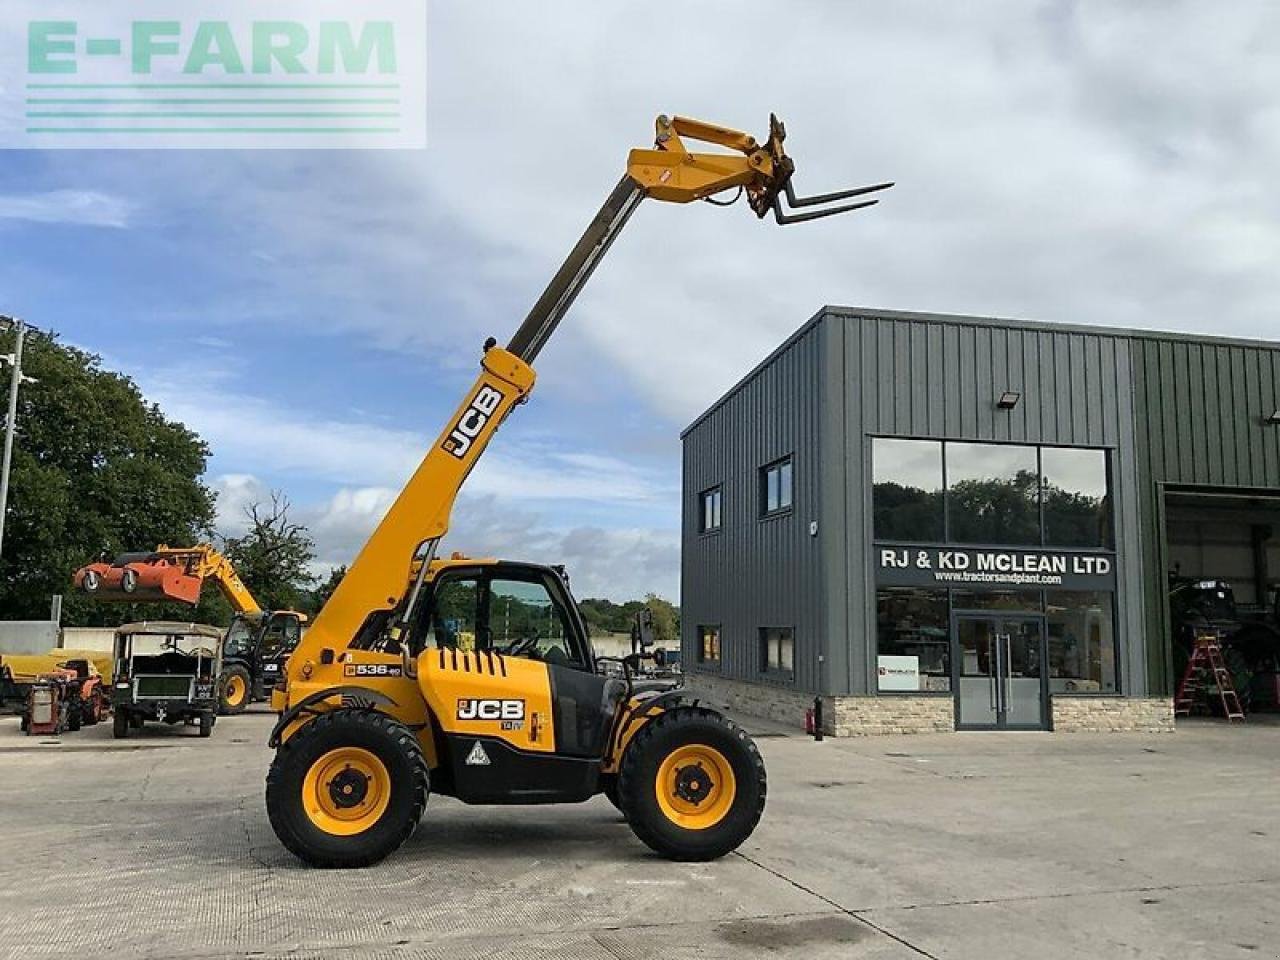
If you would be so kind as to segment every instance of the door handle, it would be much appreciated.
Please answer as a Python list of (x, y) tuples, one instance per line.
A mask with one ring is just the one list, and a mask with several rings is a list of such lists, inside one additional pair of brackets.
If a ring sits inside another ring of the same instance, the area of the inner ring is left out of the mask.
[(1004, 653), (1004, 668), (1002, 672), (1002, 683), (1004, 690), (1004, 708), (1007, 713), (1011, 699), (1011, 686), (1012, 664), (1011, 647), (1012, 635), (1007, 633), (1002, 638), (1005, 644)]

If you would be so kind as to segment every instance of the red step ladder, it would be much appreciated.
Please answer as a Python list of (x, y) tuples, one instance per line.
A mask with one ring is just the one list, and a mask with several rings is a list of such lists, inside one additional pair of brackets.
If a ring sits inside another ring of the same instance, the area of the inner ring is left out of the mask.
[(1183, 677), (1178, 687), (1174, 702), (1175, 716), (1190, 716), (1202, 688), (1211, 698), (1215, 692), (1221, 701), (1225, 717), (1230, 721), (1246, 719), (1230, 673), (1223, 659), (1219, 637), (1210, 634), (1197, 636), (1192, 654)]

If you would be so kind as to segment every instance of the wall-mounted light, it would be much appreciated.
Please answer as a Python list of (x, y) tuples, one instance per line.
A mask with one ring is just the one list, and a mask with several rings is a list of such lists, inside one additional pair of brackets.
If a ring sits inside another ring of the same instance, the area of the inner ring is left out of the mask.
[(998, 408), (1004, 410), (1013, 410), (1017, 406), (1021, 399), (1021, 393), (1012, 391), (1003, 392), (997, 402)]
[(1280, 409), (1277, 409), (1266, 421), (1267, 424), (1275, 426), (1280, 426)]

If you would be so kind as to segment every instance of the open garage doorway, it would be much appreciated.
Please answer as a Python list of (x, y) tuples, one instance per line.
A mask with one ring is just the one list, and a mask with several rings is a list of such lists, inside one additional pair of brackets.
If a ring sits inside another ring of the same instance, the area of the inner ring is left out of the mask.
[(1246, 712), (1280, 711), (1280, 491), (1219, 491), (1170, 487), (1165, 490), (1165, 551), (1169, 580), (1170, 639), (1174, 683), (1182, 677), (1195, 636), (1208, 630), (1221, 638), (1223, 654)]

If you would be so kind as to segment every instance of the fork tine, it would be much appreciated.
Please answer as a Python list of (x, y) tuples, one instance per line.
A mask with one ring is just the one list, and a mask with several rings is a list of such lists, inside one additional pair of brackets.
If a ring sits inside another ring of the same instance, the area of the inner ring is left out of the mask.
[(819, 205), (835, 201), (849, 199), (888, 189), (896, 185), (892, 182), (884, 183), (807, 197), (797, 196), (789, 178), (784, 186), (789, 205), (794, 208), (799, 208)]

